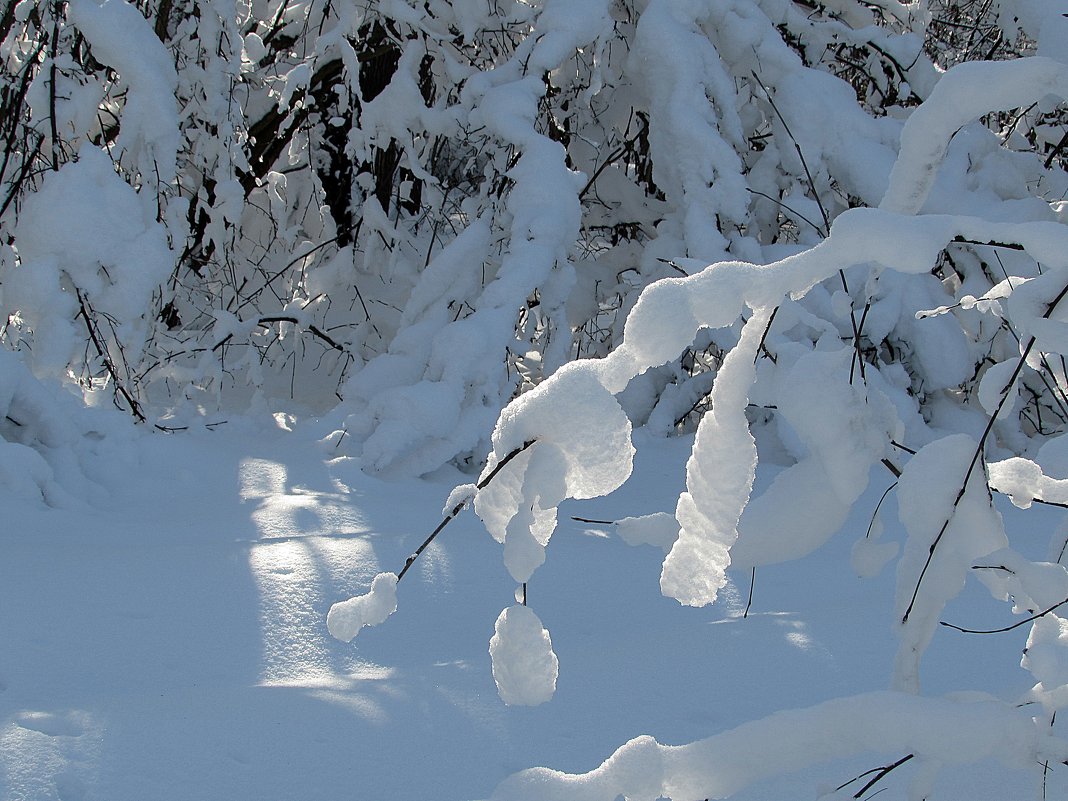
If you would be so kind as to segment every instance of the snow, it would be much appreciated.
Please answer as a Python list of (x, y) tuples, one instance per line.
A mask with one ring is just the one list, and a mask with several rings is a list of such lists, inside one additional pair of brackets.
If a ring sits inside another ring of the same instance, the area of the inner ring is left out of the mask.
[(908, 533), (898, 571), (897, 611), (901, 622), (897, 628), (900, 641), (893, 682), (894, 688), (914, 692), (920, 691), (920, 662), (933, 637), (943, 609), (964, 587), (966, 577), (977, 560), (1008, 545), (1000, 514), (991, 505), (980, 481), (982, 470), (971, 469), (978, 445), (970, 436), (960, 434), (945, 437), (923, 448), (910, 461), (902, 473), (897, 489), (901, 521)]
[[(639, 737), (622, 746), (600, 768), (583, 775), (570, 775), (538, 768), (520, 774), (504, 782), (492, 798), (505, 801), (591, 801), (621, 796), (636, 801), (656, 801), (660, 798), (728, 798), (764, 777), (792, 771), (835, 754), (867, 750), (896, 751), (909, 749), (921, 759), (946, 764), (969, 762), (975, 754), (996, 758), (1012, 768), (1029, 764), (1040, 750), (1029, 718), (1011, 706), (991, 701), (961, 702), (921, 699), (889, 693), (876, 693), (835, 700), (806, 709), (785, 712), (685, 746), (662, 746), (650, 737)], [(1067, 754), (1063, 743), (1051, 749), (1051, 754)], [(945, 725), (948, 720), (960, 721), (961, 728)], [(926, 797), (922, 787), (911, 798)]]
[(664, 561), (660, 582), (663, 593), (685, 605), (700, 606), (713, 603), (726, 581), (725, 570), (731, 563), (729, 552), (737, 536), (738, 521), (749, 499), (757, 461), (757, 451), (745, 414), (749, 388), (754, 378), (756, 350), (770, 317), (770, 309), (755, 312), (746, 324), (739, 342), (724, 361), (712, 391), (712, 410), (701, 419), (692, 453), (686, 467), (686, 491), (680, 495), (675, 515), (680, 525), (679, 536)]
[(398, 579), (395, 573), (379, 573), (373, 580), (369, 592), (332, 605), (327, 616), (327, 626), (332, 636), (344, 642), (350, 642), (364, 626), (378, 626), (397, 610), (396, 590)]
[[(709, 777), (708, 792), (766, 776), (734, 797), (746, 801), (817, 793), (935, 741), (931, 758), (959, 756), (973, 744), (978, 762), (942, 774), (930, 799), (1026, 797), (1042, 769), (1021, 759), (1034, 740), (1017, 711), (993, 700), (964, 706), (939, 696), (960, 687), (985, 687), (1011, 706), (1036, 683), (1018, 664), (1028, 627), (991, 638), (939, 630), (924, 660), (926, 696), (913, 699), (883, 694), (895, 644), (888, 628), (893, 572), (862, 581), (849, 571), (849, 546), (864, 533), (889, 476), (879, 467), (840, 536), (802, 562), (758, 568), (752, 610), (742, 619), (750, 574), (730, 571), (717, 605), (687, 610), (659, 594), (659, 548), (633, 548), (569, 516), (616, 520), (672, 504), (692, 441), (633, 434), (640, 447), (631, 480), (617, 493), (562, 508), (552, 558), (536, 574), (526, 595), (550, 628), (560, 667), (553, 699), (536, 707), (504, 704), (496, 693), (487, 629), (515, 588), (496, 547), (473, 514), (460, 514), (405, 576), (403, 604), (387, 621), (346, 644), (331, 637), (325, 620), (332, 604), (400, 566), (437, 521), (454, 480), (387, 482), (360, 473), (357, 460), (322, 452), (307, 435), (235, 420), (211, 430), (144, 435), (125, 444), (126, 462), (108, 457), (110, 482), (78, 509), (47, 508), (5, 487), (6, 526), (0, 557), (0, 797), (14, 801), (248, 799), (331, 801), (343, 795), (460, 801), (489, 798), (508, 776), (539, 764), (578, 774), (594, 769), (620, 745), (646, 733), (667, 744), (716, 738), (680, 764), (679, 780)], [(957, 622), (1017, 621), (983, 589), (974, 587), (944, 614)], [(1005, 504), (1014, 530), (1030, 532), (1060, 519), (1046, 507), (1020, 512)], [(886, 777), (886, 799), (905, 799), (915, 760)], [(844, 696), (840, 705), (741, 729), (781, 709), (815, 707)], [(882, 542), (898, 542), (903, 535), (890, 502), (884, 503)], [(559, 780), (549, 778), (513, 797), (547, 799)], [(790, 750), (760, 766), (765, 749), (783, 730)], [(526, 774), (496, 792), (500, 799), (535, 780)], [(833, 761), (797, 772), (796, 765), (826, 754)], [(1053, 770), (1049, 793), (1063, 792), (1064, 772)], [(646, 774), (628, 746), (629, 777)], [(645, 760), (662, 759), (650, 742)], [(837, 759), (838, 746), (858, 756)], [(904, 737), (929, 732), (921, 744)], [(994, 739), (998, 753), (981, 758)], [(772, 477), (757, 475), (757, 492)]]
[(662, 512), (636, 517), (626, 517), (615, 521), (616, 532), (623, 541), (632, 546), (645, 545), (659, 546), (667, 553), (679, 536), (679, 525), (674, 515)]
[(143, 346), (147, 327), (141, 310), (147, 307), (154, 291), (169, 276), (174, 261), (163, 227), (150, 217), (134, 190), (116, 174), (112, 162), (95, 147), (83, 147), (76, 162), (66, 164), (57, 172), (48, 174), (40, 190), (26, 199), (18, 230), (21, 262), (17, 280), (5, 287), (4, 303), (8, 310), (21, 309), (23, 315), (36, 324), (33, 366), (42, 372), (66, 364), (81, 342), (71, 321), (79, 311), (78, 302), (65, 287), (67, 277), (89, 300), (95, 309), (120, 321), (115, 327), (119, 341), (128, 349), (127, 360), (136, 361)]
[(1035, 103), (1052, 94), (1068, 99), (1068, 65), (1043, 55), (1000, 62), (970, 62), (957, 65), (946, 72), (936, 85), (928, 100), (907, 121), (902, 132), (900, 153), (891, 173), (890, 184), (880, 204), (880, 208), (901, 213), (919, 213), (934, 183), (937, 171), (951, 138), (961, 126), (992, 110), (1005, 110)]
[(497, 619), (489, 647), (493, 675), (501, 700), (508, 705), (535, 706), (549, 701), (555, 692), (559, 663), (553, 650), (550, 636), (535, 613), (528, 606), (514, 605), (503, 610)]
[[(14, 801), (241, 798), (644, 799), (859, 797), (996, 799), (1065, 791), (1068, 744), (1053, 724), (1068, 700), (1068, 481), (1065, 191), (1059, 128), (1068, 91), (1061, 8), (1051, 0), (1000, 0), (998, 46), (1036, 55), (941, 68), (921, 49), (935, 17), (924, 3), (834, 1), (812, 13), (790, 1), (570, 0), (348, 4), (283, 3), (277, 11), (223, 1), (163, 19), (124, 0), (14, 7), (1, 49), (15, 107), (0, 265), (0, 499), (6, 514), (0, 566), (0, 798)], [(370, 27), (384, 49), (357, 52)]]
[(126, 150), (135, 160), (136, 166), (148, 172), (149, 165), (155, 165), (161, 183), (166, 184), (174, 180), (179, 143), (178, 112), (175, 97), (178, 81), (172, 57), (135, 5), (119, 0), (72, 0), (68, 13), (71, 20), (92, 46), (94, 57), (117, 71), (129, 87), (123, 112), (122, 128), (118, 142), (120, 151)]
[(1007, 496), (1020, 508), (1028, 509), (1036, 499), (1053, 503), (1063, 504), (1068, 503), (1068, 481), (1046, 475), (1038, 463), (1018, 456), (989, 464), (990, 485)]

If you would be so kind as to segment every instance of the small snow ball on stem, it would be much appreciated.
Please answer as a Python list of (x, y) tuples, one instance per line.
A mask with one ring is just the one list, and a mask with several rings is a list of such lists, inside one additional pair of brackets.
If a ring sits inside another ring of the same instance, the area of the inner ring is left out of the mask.
[(396, 588), (399, 577), (393, 573), (380, 573), (374, 578), (369, 592), (332, 605), (327, 617), (327, 626), (331, 635), (344, 642), (350, 642), (363, 627), (382, 624), (397, 608)]
[(536, 706), (551, 699), (555, 691), (558, 669), (558, 659), (553, 651), (550, 635), (536, 614), (528, 606), (514, 605), (503, 610), (496, 621), (494, 634), (489, 644), (493, 676), (501, 699), (508, 705)]

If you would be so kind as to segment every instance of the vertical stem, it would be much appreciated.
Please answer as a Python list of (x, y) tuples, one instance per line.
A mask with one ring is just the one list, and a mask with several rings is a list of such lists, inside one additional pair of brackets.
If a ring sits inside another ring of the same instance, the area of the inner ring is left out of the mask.
[(51, 164), (53, 172), (59, 170), (59, 142), (58, 125), (56, 117), (56, 108), (57, 94), (56, 85), (58, 70), (56, 64), (58, 53), (59, 27), (59, 17), (61, 13), (61, 7), (63, 0), (53, 0), (53, 26), (50, 47), (50, 68), (49, 91), (50, 114), (51, 152)]

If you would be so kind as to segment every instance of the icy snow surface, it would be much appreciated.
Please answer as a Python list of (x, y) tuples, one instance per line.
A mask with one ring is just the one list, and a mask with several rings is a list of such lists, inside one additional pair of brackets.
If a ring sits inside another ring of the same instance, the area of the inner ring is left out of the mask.
[[(639, 429), (634, 475), (622, 490), (603, 498), (563, 505), (552, 556), (528, 585), (528, 598), (549, 633), (561, 667), (554, 698), (538, 707), (507, 706), (498, 698), (487, 647), (499, 610), (513, 603), (514, 582), (501, 565), (500, 550), (472, 512), (462, 513), (404, 576), (399, 611), (346, 645), (330, 636), (325, 618), (332, 603), (367, 590), (377, 573), (398, 569), (439, 520), (442, 503), (462, 475), (443, 482), (389, 483), (362, 475), (348, 459), (326, 461), (310, 438), (232, 421), (211, 431), (148, 436), (127, 446), (125, 461), (107, 461), (108, 485), (88, 508), (46, 509), (0, 486), (5, 522), (0, 553), (0, 796), (5, 801), (378, 801), (457, 801), (489, 798), (507, 777), (538, 765), (579, 775), (595, 769), (619, 747), (644, 734), (673, 745), (722, 736), (679, 755), (726, 754), (761, 761), (758, 736), (810, 720), (821, 736), (786, 742), (798, 758), (821, 750), (822, 726), (841, 718), (851, 726), (824, 743), (832, 751), (872, 713), (883, 725), (893, 721), (886, 693), (897, 642), (892, 629), (893, 570), (862, 581), (849, 568), (849, 554), (891, 478), (880, 465), (840, 535), (818, 552), (795, 563), (758, 568), (752, 610), (742, 619), (750, 573), (729, 571), (716, 605), (686, 609), (659, 594), (660, 547), (631, 548), (605, 526), (572, 521), (571, 515), (611, 521), (674, 508), (692, 440), (658, 440)], [(934, 721), (949, 702), (938, 697), (961, 686), (991, 689), (1012, 703), (1035, 681), (1018, 666), (1028, 627), (995, 637), (972, 637), (938, 630), (922, 665), (924, 698), (914, 701), (917, 720)], [(990, 801), (1024, 797), (1036, 787), (1041, 768), (1021, 768), (1018, 751), (1005, 747), (1009, 767), (995, 760), (948, 771), (928, 799)], [(790, 754), (774, 757), (787, 773), (753, 785), (737, 799), (811, 798), (905, 753), (866, 752), (793, 773)], [(973, 580), (943, 617), (964, 625), (1000, 625), (1018, 620)], [(880, 801), (903, 800), (919, 767), (916, 759), (885, 777)], [(856, 694), (861, 706), (834, 706), (723, 735), (782, 709), (802, 709)], [(989, 702), (973, 707), (978, 723), (1009, 720), (1015, 712)], [(738, 761), (710, 787), (728, 787), (758, 768)], [(894, 504), (885, 504), (883, 541), (902, 540)], [(1028, 524), (1054, 526), (1060, 515), (1036, 506)], [(1050, 774), (1050, 798), (1065, 797), (1065, 771)], [(543, 798), (522, 779), (524, 789), (498, 798)], [(1006, 502), (1001, 510), (1010, 527), (1021, 513)], [(826, 798), (850, 798), (857, 785)], [(757, 470), (757, 491), (771, 479)]]

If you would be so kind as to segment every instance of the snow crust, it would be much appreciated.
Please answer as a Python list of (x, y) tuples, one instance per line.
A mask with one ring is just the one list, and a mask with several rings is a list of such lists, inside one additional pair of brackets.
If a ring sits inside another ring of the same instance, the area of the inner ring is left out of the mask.
[(663, 548), (665, 552), (669, 551), (679, 536), (679, 525), (674, 515), (666, 512), (661, 512), (637, 517), (628, 517), (615, 521), (615, 529), (620, 538), (629, 545), (633, 546), (644, 545), (651, 545)]
[[(874, 376), (868, 384), (848, 382), (852, 350), (841, 347), (831, 351), (811, 351), (800, 354), (777, 388), (778, 410), (782, 420), (790, 426), (805, 452), (795, 464), (775, 476), (771, 486), (749, 504), (741, 518), (739, 540), (732, 551), (732, 559), (742, 568), (801, 558), (825, 543), (841, 526), (853, 505), (867, 487), (871, 468), (885, 454), (887, 441), (895, 435), (898, 425), (898, 412), (887, 396), (889, 388)], [(805, 515), (796, 515), (797, 508), (805, 508)]]
[(487, 477), (508, 454), (533, 441), (533, 447), (507, 464), (488, 486), (476, 495), (473, 507), (493, 537), (505, 545), (505, 562), (512, 576), (520, 583), (527, 581), (544, 559), (544, 550), (556, 526), (556, 507), (566, 498), (591, 498), (606, 494), (620, 486), (630, 475), (634, 450), (631, 440), (631, 423), (614, 397), (604, 388), (595, 375), (576, 362), (559, 369), (549, 380), (517, 399), (504, 410), (493, 433), (494, 448), (482, 476)]
[(1046, 501), (1051, 503), (1064, 504), (1068, 503), (1068, 480), (1051, 477), (1033, 460), (1020, 457), (1013, 457), (1008, 459), (990, 463), (988, 467), (991, 487), (1008, 496), (1017, 507), (1024, 509), (1029, 508), (1035, 500)]

